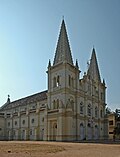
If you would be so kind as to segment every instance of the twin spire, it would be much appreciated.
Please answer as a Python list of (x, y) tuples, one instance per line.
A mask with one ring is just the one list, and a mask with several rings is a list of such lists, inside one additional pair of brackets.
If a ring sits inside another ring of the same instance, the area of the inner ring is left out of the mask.
[[(67, 33), (65, 23), (63, 18), (60, 30), (60, 32), (57, 44), (54, 60), (53, 65), (56, 65), (60, 63), (66, 62), (72, 65), (73, 65), (73, 61), (70, 47)], [(96, 56), (95, 50), (93, 47), (92, 54), (89, 66), (87, 73), (87, 74), (91, 79), (100, 81), (101, 82), (100, 74), (99, 70)], [(76, 60), (76, 64), (78, 67), (78, 63)]]
[(64, 20), (63, 18), (62, 22), (59, 36), (57, 45), (56, 49), (55, 56), (54, 60), (53, 65), (55, 65), (62, 62), (66, 62), (72, 64), (73, 66), (73, 61), (71, 53), (71, 51), (68, 38), (65, 24)]
[(96, 54), (95, 49), (93, 46), (92, 54), (89, 67), (87, 73), (87, 74), (91, 79), (96, 80), (101, 82), (100, 74), (98, 66)]

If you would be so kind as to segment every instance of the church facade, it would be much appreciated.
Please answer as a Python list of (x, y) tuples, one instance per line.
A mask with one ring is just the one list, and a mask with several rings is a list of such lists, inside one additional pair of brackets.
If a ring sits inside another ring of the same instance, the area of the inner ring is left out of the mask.
[(9, 96), (6, 104), (1, 107), (0, 112), (0, 140), (35, 140), (58, 141), (69, 141), (92, 140), (100, 140), (108, 138), (108, 120), (105, 113), (106, 103), (106, 89), (105, 80), (101, 81), (99, 69), (97, 61), (95, 49), (93, 48), (88, 70), (81, 79), (80, 74), (80, 70), (77, 59), (74, 65), (72, 55), (67, 34), (66, 26), (64, 20), (62, 20), (59, 36), (58, 40), (54, 60), (52, 65), (50, 59), (49, 62), (47, 71), (48, 81), (48, 89), (39, 93), (11, 102)]

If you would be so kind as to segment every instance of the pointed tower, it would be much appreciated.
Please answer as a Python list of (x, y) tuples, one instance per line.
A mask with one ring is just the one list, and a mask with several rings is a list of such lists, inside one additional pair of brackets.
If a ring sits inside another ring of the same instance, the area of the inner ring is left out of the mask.
[(100, 74), (97, 61), (96, 55), (95, 48), (93, 48), (92, 53), (92, 54), (89, 67), (87, 73), (88, 77), (91, 79), (96, 80), (100, 82), (101, 82)]
[(65, 24), (64, 19), (63, 19), (61, 27), (58, 41), (56, 51), (53, 65), (54, 65), (58, 64), (62, 62), (66, 62), (72, 64), (73, 66), (73, 62), (71, 52), (68, 38)]
[[(78, 92), (79, 84), (79, 75), (80, 71), (78, 66), (78, 62), (76, 60), (76, 65), (73, 64), (73, 61), (71, 52), (68, 38), (65, 23), (63, 19), (62, 22), (59, 35), (56, 49), (55, 54), (53, 65), (49, 64), (47, 74), (48, 72), (48, 97), (47, 102), (48, 100), (49, 111), (47, 114), (47, 124), (50, 126), (48, 130), (47, 137), (46, 135), (47, 140), (55, 140), (62, 141), (75, 140), (76, 136), (72, 136), (75, 132), (72, 127), (73, 123), (76, 125), (75, 118), (73, 120), (73, 112), (75, 116), (77, 110), (77, 106), (76, 104), (77, 100), (77, 96), (74, 94)], [(54, 120), (51, 120), (51, 116), (52, 118)], [(74, 137), (74, 139), (70, 138)], [(69, 115), (71, 116), (66, 116)]]

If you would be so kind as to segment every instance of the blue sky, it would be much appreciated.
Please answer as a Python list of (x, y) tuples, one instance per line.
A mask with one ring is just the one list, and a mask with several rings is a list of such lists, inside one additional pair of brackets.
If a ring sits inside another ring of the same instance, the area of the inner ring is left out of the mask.
[(60, 27), (62, 18), (63, 14), (64, 15), (71, 47), (72, 51), (73, 59), (78, 59), (82, 76), (87, 69), (87, 60), (90, 60), (91, 51), (93, 44), (96, 49), (97, 56), (101, 75), (106, 81), (107, 89), (107, 101), (108, 107), (112, 108), (113, 111), (116, 108), (120, 108), (120, 67), (120, 0), (0, 0), (0, 106), (4, 104), (7, 100), (7, 96), (9, 93), (12, 101), (41, 91), (47, 89), (47, 76), (46, 72), (49, 59), (53, 60)]

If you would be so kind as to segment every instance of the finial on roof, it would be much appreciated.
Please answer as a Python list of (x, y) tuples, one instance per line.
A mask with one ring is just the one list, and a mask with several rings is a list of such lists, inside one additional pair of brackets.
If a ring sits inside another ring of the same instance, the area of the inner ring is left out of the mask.
[(87, 69), (89, 69), (90, 64), (90, 60), (87, 60)]
[(105, 79), (103, 79), (103, 83), (105, 86)]
[(76, 67), (79, 68), (77, 58), (76, 60)]
[(8, 103), (10, 103), (10, 95), (8, 95), (7, 102)]
[(49, 67), (51, 67), (51, 62), (49, 58), (48, 68)]
[(93, 44), (93, 47), (92, 52), (95, 53), (95, 48)]
[(64, 20), (64, 14), (62, 17), (62, 20)]

